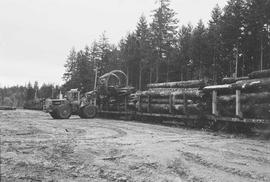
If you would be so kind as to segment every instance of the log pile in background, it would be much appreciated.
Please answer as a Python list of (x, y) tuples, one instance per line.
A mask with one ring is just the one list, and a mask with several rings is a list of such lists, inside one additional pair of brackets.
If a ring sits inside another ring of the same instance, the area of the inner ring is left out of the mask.
[(24, 109), (35, 110), (42, 110), (43, 108), (43, 107), (45, 100), (44, 98), (36, 98), (38, 99), (33, 99), (28, 101), (24, 103), (23, 107)]
[(198, 115), (202, 112), (202, 103), (203, 94), (201, 89), (205, 86), (205, 82), (202, 80), (189, 80), (191, 81), (168, 82), (164, 83), (160, 83), (148, 84), (147, 86), (149, 89), (138, 94), (138, 101), (136, 106), (138, 111), (144, 112), (173, 114)]
[[(219, 115), (222, 116), (235, 117), (236, 105), (236, 98), (235, 91), (240, 89), (241, 93), (240, 99), (241, 107), (241, 111), (243, 114), (243, 118), (270, 119), (270, 70), (263, 70), (261, 71), (257, 71), (250, 73), (248, 79), (247, 77), (243, 77), (232, 79), (227, 78), (223, 80), (224, 85), (218, 85), (205, 87), (203, 90), (206, 95), (210, 95), (213, 90), (217, 90), (218, 96), (217, 98), (218, 102), (217, 106)], [(208, 101), (208, 107), (212, 107), (211, 106)]]

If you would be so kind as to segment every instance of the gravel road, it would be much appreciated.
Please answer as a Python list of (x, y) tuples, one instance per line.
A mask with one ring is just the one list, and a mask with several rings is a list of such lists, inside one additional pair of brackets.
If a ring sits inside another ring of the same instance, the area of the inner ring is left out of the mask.
[(154, 181), (206, 181), (226, 181), (230, 182), (251, 181), (270, 182), (270, 141), (201, 131), (135, 122), (118, 120), (100, 119), (81, 119), (75, 116), (67, 120), (53, 120), (48, 114), (38, 111), (18, 110), (14, 111), (0, 111), (1, 135), (1, 181), (94, 181)]

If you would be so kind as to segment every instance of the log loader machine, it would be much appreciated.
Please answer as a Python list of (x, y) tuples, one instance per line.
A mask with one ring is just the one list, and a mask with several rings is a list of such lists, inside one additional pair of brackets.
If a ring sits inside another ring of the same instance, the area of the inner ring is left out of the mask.
[[(70, 118), (71, 115), (78, 115), (82, 118), (94, 118), (97, 114), (98, 111), (97, 106), (97, 100), (99, 100), (99, 96), (105, 91), (107, 95), (108, 93), (108, 82), (111, 76), (115, 78), (118, 82), (119, 86), (120, 84), (120, 77), (116, 75), (118, 74), (122, 74), (125, 78), (127, 80), (126, 74), (123, 72), (119, 70), (114, 70), (110, 72), (103, 75), (97, 79), (97, 70), (94, 71), (96, 71), (95, 80), (94, 90), (86, 93), (82, 96), (81, 97), (80, 91), (77, 90), (79, 89), (71, 89), (71, 90), (67, 92), (66, 98), (52, 99), (47, 99), (43, 107), (43, 110), (48, 113), (55, 119), (66, 119)], [(97, 85), (98, 83), (99, 87), (97, 89)]]
[(57, 99), (47, 99), (43, 108), (44, 111), (48, 113), (55, 119), (67, 119), (72, 115), (78, 115), (82, 118), (93, 118), (96, 116), (97, 112), (97, 107), (95, 106), (96, 92), (97, 91), (92, 91), (85, 93), (81, 98), (80, 91), (77, 90), (79, 89), (71, 89), (71, 90), (67, 92), (67, 94), (66, 98), (62, 99), (63, 98)]

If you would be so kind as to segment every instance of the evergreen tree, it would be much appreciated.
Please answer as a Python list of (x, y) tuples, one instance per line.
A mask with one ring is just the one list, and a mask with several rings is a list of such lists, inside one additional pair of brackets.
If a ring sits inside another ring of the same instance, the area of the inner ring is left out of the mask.
[(142, 74), (144, 69), (148, 67), (151, 60), (151, 48), (150, 41), (151, 43), (150, 37), (150, 33), (151, 33), (146, 20), (145, 16), (142, 15), (139, 20), (136, 31), (136, 36), (138, 43), (138, 48), (139, 58), (138, 62), (139, 66), (139, 90), (142, 90)]
[[(192, 38), (192, 63), (194, 67), (192, 69), (194, 70), (191, 72), (194, 72), (191, 76), (191, 79), (195, 79), (194, 78), (193, 76), (197, 79), (202, 79), (204, 75), (208, 77), (206, 67), (210, 64), (206, 61), (208, 61), (208, 52), (209, 54), (208, 48), (209, 50), (207, 39), (207, 30), (204, 25), (201, 19), (193, 31)], [(195, 73), (195, 75), (194, 75), (193, 74)]]
[(180, 71), (180, 73), (178, 77), (178, 80), (185, 80), (189, 79), (188, 74), (189, 71), (188, 70), (192, 61), (191, 62), (192, 56), (192, 33), (193, 29), (191, 24), (189, 24), (186, 26), (183, 25), (179, 31), (178, 50), (178, 56), (177, 67)]
[(41, 98), (46, 98), (44, 99), (49, 98), (52, 96), (53, 85), (51, 84), (42, 84), (42, 85), (39, 90), (39, 97)]
[(65, 72), (63, 76), (63, 80), (66, 82), (70, 81), (73, 75), (75, 74), (77, 66), (77, 54), (74, 47), (70, 50), (70, 52), (67, 58), (66, 62), (64, 66), (65, 68)]
[(218, 5), (216, 5), (216, 6), (212, 11), (211, 18), (209, 22), (208, 34), (207, 38), (209, 42), (210, 54), (210, 60), (212, 60), (212, 63), (210, 67), (208, 67), (209, 70), (212, 74), (212, 78), (216, 84), (221, 76), (222, 78), (224, 74), (221, 68), (223, 68), (222, 65), (222, 52), (223, 46), (222, 48), (221, 29), (221, 23), (222, 11)]
[(126, 38), (121, 41), (120, 48), (120, 57), (125, 63), (125, 68), (124, 68), (126, 71), (128, 81), (127, 82), (131, 84), (133, 86), (137, 87), (137, 78), (136, 80), (138, 73), (138, 60), (140, 60), (139, 57), (139, 43), (138, 41), (135, 33), (129, 33)]
[[(227, 5), (224, 8), (224, 13), (221, 19), (222, 23), (221, 24), (221, 34), (224, 45), (223, 56), (224, 61), (225, 61), (228, 66), (228, 68), (224, 67), (226, 71), (226, 76), (232, 76), (236, 73), (238, 73), (238, 63), (239, 57), (243, 52), (243, 34), (245, 27), (243, 26), (244, 24), (245, 10), (245, 4), (244, 0), (229, 0)], [(234, 75), (237, 76), (239, 75)]]
[(26, 95), (26, 101), (29, 101), (34, 99), (35, 95), (35, 91), (30, 82), (29, 82), (27, 86)]
[[(268, 50), (270, 49), (270, 35), (269, 37), (270, 29), (270, 15), (269, 11), (270, 7), (270, 1), (268, 0), (250, 0), (248, 4), (247, 2), (246, 8), (247, 10), (245, 16), (245, 23), (246, 27), (245, 31), (246, 39), (246, 45), (248, 54), (247, 57), (252, 60), (250, 61), (254, 64), (248, 66), (254, 68), (250, 70), (248, 71), (251, 71), (260, 69), (269, 68), (270, 66), (270, 61), (265, 61), (270, 59), (270, 54)], [(252, 57), (253, 59), (250, 58)]]
[(109, 43), (108, 38), (106, 36), (105, 32), (103, 32), (102, 35), (101, 35), (97, 45), (98, 45), (98, 48), (100, 52), (99, 51), (100, 55), (99, 54), (100, 58), (100, 62), (98, 62), (98, 66), (97, 64), (100, 74), (102, 75), (106, 73), (111, 70), (108, 70), (107, 67), (108, 63), (109, 65), (109, 56), (111, 51), (111, 47)]
[(172, 9), (169, 7), (170, 3), (170, 0), (158, 0), (159, 6), (158, 8), (154, 10), (153, 18), (153, 22), (151, 24), (151, 30), (153, 38), (152, 39), (154, 48), (157, 55), (158, 59), (156, 59), (156, 82), (160, 81), (159, 80), (159, 69), (160, 63), (162, 60), (166, 60), (166, 64), (167, 80), (168, 82), (168, 67), (169, 61), (171, 58), (169, 53), (173, 50), (172, 49), (176, 47), (177, 37), (178, 19), (174, 17), (176, 16), (176, 12)]

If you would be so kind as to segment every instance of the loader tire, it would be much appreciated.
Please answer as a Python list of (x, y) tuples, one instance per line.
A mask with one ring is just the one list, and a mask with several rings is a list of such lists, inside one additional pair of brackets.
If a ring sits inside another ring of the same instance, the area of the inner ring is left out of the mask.
[(53, 119), (58, 119), (57, 113), (54, 111), (53, 111), (49, 113)]
[(81, 108), (80, 108), (79, 112), (79, 116), (82, 118), (94, 118), (97, 114), (97, 109), (96, 107), (91, 105), (86, 105), (88, 106), (85, 106)]
[(71, 107), (68, 105), (60, 105), (60, 106), (56, 108), (56, 118), (59, 119), (69, 119), (69, 118), (71, 115)]

